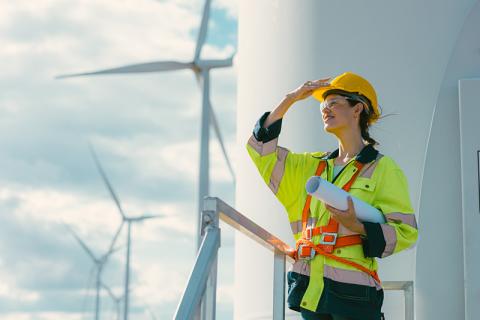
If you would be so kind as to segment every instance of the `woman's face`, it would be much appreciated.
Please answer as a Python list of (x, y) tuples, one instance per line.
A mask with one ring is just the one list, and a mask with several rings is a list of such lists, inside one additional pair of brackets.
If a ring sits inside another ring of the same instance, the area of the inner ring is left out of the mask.
[(323, 123), (324, 123), (324, 131), (331, 133), (340, 133), (342, 130), (354, 128), (358, 126), (360, 114), (363, 108), (362, 103), (358, 103), (352, 108), (347, 100), (343, 95), (331, 94), (326, 97), (323, 103), (325, 107), (321, 110)]

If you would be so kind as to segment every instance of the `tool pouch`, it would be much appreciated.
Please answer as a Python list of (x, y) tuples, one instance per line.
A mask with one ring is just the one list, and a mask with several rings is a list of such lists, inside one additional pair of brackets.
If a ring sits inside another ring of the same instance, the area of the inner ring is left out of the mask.
[(289, 271), (287, 274), (288, 293), (287, 300), (287, 304), (288, 308), (298, 312), (300, 312), (301, 301), (309, 283), (309, 276), (298, 273), (297, 272)]

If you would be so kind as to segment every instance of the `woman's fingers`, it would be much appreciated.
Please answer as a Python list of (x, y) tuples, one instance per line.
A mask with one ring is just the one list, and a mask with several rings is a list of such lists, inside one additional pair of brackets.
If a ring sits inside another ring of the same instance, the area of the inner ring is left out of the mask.
[(296, 101), (304, 99), (312, 95), (313, 91), (323, 86), (327, 86), (331, 84), (327, 81), (332, 78), (327, 78), (315, 80), (309, 80), (304, 82), (303, 84), (293, 91), (287, 94), (287, 95), (291, 97)]
[(350, 196), (348, 196), (347, 201), (348, 205), (348, 209), (350, 210), (354, 210), (354, 206), (352, 197)]
[(347, 215), (351, 213), (354, 213), (354, 206), (352, 198), (349, 195), (347, 199), (348, 208), (345, 210), (340, 210), (325, 203), (326, 208), (330, 211), (336, 214), (345, 215)]
[(331, 212), (335, 214), (342, 214), (343, 212), (327, 204), (326, 203), (326, 208)]
[(327, 78), (314, 80), (313, 83), (319, 85), (328, 85), (330, 84), (328, 80), (329, 80), (332, 78), (330, 77)]
[(306, 83), (305, 82), (304, 87), (310, 88), (314, 88), (315, 89), (321, 87), (330, 85), (329, 83), (325, 82), (309, 82), (311, 83)]
[(325, 86), (331, 84), (327, 81), (332, 78), (330, 77), (327, 78), (314, 80), (305, 81), (304, 86), (313, 87), (318, 87)]

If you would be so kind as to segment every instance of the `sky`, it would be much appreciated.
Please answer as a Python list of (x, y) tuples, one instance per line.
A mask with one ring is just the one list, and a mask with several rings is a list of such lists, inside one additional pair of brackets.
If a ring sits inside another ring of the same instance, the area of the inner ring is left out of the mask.
[[(61, 74), (95, 70), (135, 63), (168, 60), (192, 61), (204, 2), (200, 0), (22, 0), (14, 1), (0, 0), (0, 149), (0, 280), (0, 318), (8, 320), (92, 319), (94, 310), (95, 271), (93, 262), (65, 226), (71, 227), (97, 257), (103, 255), (122, 220), (96, 168), (88, 147), (89, 142), (93, 145), (127, 215), (160, 214), (164, 217), (132, 225), (132, 240), (130, 310), (132, 319), (169, 319), (173, 316), (194, 262), (198, 173), (201, 91), (191, 70), (154, 74), (90, 77), (58, 80), (54, 78)], [(237, 50), (237, 5), (235, 0), (213, 0), (206, 43), (201, 56), (207, 59), (227, 58)], [(211, 101), (219, 121), (226, 145), (235, 166), (236, 65), (231, 68), (211, 71)], [(218, 314), (220, 319), (231, 318), (233, 311), (233, 231), (226, 226), (222, 232), (222, 246), (219, 253)], [(234, 185), (217, 142), (211, 134), (211, 193), (234, 205)], [(127, 228), (123, 228), (115, 251), (104, 267), (102, 280), (119, 299), (124, 293), (124, 282)], [(101, 319), (116, 319), (116, 304), (104, 289), (101, 294)]]

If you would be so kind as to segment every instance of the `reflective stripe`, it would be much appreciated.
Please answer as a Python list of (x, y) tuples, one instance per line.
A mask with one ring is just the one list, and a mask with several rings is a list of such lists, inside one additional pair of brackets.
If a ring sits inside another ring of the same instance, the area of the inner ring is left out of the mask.
[(279, 185), (283, 177), (285, 169), (285, 160), (289, 152), (289, 150), (282, 147), (277, 147), (277, 162), (276, 162), (271, 175), (270, 180), (269, 187), (273, 192), (275, 195), (278, 191)]
[(291, 271), (301, 274), (309, 276), (310, 274), (310, 265), (307, 261), (303, 260), (298, 260), (294, 262), (291, 268)]
[(362, 172), (358, 175), (361, 177), (367, 178), (371, 178), (375, 169), (379, 162), (379, 161), (383, 156), (383, 154), (379, 153), (378, 152), (376, 159), (370, 163), (371, 164), (365, 166), (362, 170)]
[[(292, 231), (293, 234), (298, 234), (296, 233), (302, 232), (302, 220), (298, 220), (296, 221), (290, 222), (290, 224)], [(315, 218), (309, 217), (307, 222), (307, 226), (312, 226), (312, 227), (316, 226), (317, 222), (318, 222), (318, 218)]]
[(359, 233), (357, 233), (352, 231), (347, 228), (341, 224), (339, 224), (338, 235), (341, 236), (355, 235)]
[(324, 265), (324, 277), (336, 281), (351, 284), (363, 285), (365, 286), (374, 287), (378, 290), (382, 290), (381, 284), (377, 283), (371, 276), (364, 272), (360, 271), (347, 270), (333, 267), (328, 265)]
[(278, 138), (272, 140), (266, 143), (257, 140), (253, 134), (248, 141), (248, 144), (258, 153), (262, 156), (264, 156), (272, 153), (275, 152), (277, 146)]
[(400, 223), (404, 223), (416, 229), (417, 229), (417, 225), (416, 218), (414, 214), (408, 214), (395, 212), (393, 213), (384, 214), (388, 222)]
[(382, 258), (390, 255), (393, 254), (395, 247), (396, 247), (397, 239), (395, 228), (387, 224), (380, 224), (384, 237), (386, 243), (384, 251), (382, 254)]

